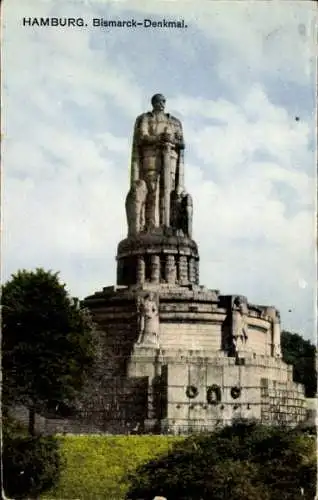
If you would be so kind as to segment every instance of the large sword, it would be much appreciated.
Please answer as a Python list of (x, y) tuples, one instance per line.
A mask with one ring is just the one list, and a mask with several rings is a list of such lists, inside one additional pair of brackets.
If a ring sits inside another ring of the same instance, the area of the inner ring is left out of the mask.
[(165, 143), (163, 147), (163, 161), (164, 193), (164, 221), (163, 219), (164, 226), (169, 227), (170, 225), (170, 207), (171, 185), (171, 168), (170, 161), (171, 143)]

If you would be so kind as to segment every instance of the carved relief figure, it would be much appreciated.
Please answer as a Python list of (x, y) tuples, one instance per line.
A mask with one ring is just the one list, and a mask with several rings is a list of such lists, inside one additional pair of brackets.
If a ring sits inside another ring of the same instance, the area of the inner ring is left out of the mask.
[(176, 229), (177, 234), (180, 233), (180, 235), (185, 236), (192, 237), (192, 221), (193, 205), (192, 198), (186, 191), (182, 190), (176, 190), (171, 193), (171, 226)]
[(279, 311), (276, 310), (276, 317), (274, 321), (273, 322), (273, 356), (281, 358), (282, 357), (281, 346), (281, 328), (280, 315)]
[(281, 346), (281, 334), (280, 315), (279, 311), (274, 307), (266, 307), (265, 312), (266, 315), (271, 321), (272, 326), (271, 337), (272, 350), (271, 355), (274, 357), (282, 357)]
[(159, 315), (158, 306), (157, 302), (153, 293), (150, 293), (144, 297), (139, 297), (137, 304), (139, 319), (139, 337), (136, 344), (142, 344), (155, 346), (159, 346)]
[(157, 226), (170, 226), (170, 201), (171, 193), (175, 190), (183, 188), (183, 152), (184, 146), (182, 126), (180, 120), (165, 112), (165, 98), (160, 94), (155, 94), (151, 100), (153, 110), (143, 114), (138, 117), (135, 123), (132, 154), (131, 177), (131, 187), (139, 178), (146, 183), (147, 189), (145, 208), (145, 226), (148, 231)]
[(236, 353), (246, 349), (246, 345), (248, 340), (248, 326), (247, 322), (248, 314), (248, 308), (246, 303), (241, 297), (237, 297), (234, 301), (233, 305), (232, 316), (232, 340), (234, 347)]
[(128, 232), (129, 236), (134, 235), (138, 233), (144, 229), (145, 223), (145, 207), (147, 192), (147, 187), (145, 181), (139, 179), (134, 181), (129, 192), (128, 192), (125, 205), (126, 209), (127, 220), (128, 226)]
[(183, 195), (181, 205), (181, 228), (185, 236), (192, 237), (192, 225), (193, 207), (193, 203), (192, 198), (189, 194), (184, 192)]

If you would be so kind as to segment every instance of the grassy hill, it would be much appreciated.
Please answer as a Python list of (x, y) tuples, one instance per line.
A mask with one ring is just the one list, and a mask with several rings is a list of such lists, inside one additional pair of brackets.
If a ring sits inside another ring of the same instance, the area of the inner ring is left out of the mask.
[(127, 474), (135, 469), (141, 464), (156, 456), (163, 454), (169, 450), (174, 443), (185, 438), (170, 436), (105, 436), (89, 435), (83, 436), (67, 435), (58, 437), (61, 444), (61, 454), (65, 462), (58, 486), (40, 498), (47, 499), (59, 499), (112, 500), (122, 500), (127, 492), (129, 484)]

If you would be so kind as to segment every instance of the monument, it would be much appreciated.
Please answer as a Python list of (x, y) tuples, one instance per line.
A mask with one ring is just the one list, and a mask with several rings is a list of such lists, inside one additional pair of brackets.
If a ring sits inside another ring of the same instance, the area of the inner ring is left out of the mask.
[[(160, 227), (167, 231), (170, 227), (182, 230), (172, 212), (172, 207), (177, 208), (177, 199), (183, 200), (186, 196), (183, 184), (183, 153), (184, 147), (182, 127), (181, 122), (171, 115), (164, 113), (165, 99), (162, 95), (156, 94), (151, 100), (153, 108), (152, 112), (145, 113), (137, 118), (134, 129), (131, 168), (131, 190), (128, 195), (126, 204), (128, 225), (131, 234), (144, 230), (148, 231)], [(137, 201), (139, 201), (137, 211), (134, 196), (136, 192)], [(135, 224), (136, 216), (143, 223)], [(172, 204), (172, 197), (176, 199)]]
[(176, 118), (164, 112), (165, 98), (157, 93), (152, 99), (153, 110), (141, 115), (136, 119), (133, 136), (130, 188), (126, 198), (126, 210), (128, 230), (128, 237), (119, 243), (117, 258), (117, 284), (126, 286), (145, 283), (145, 282), (174, 284), (179, 283), (198, 283), (198, 251), (196, 243), (192, 239), (192, 198), (184, 189), (184, 166), (183, 153), (185, 147), (181, 122)]
[(223, 295), (217, 290), (211, 290), (199, 285), (199, 259), (198, 246), (192, 238), (192, 198), (185, 188), (184, 171), (185, 142), (180, 120), (165, 112), (165, 98), (159, 93), (151, 98), (152, 110), (140, 115), (135, 122), (132, 144), (130, 185), (126, 199), (127, 235), (118, 245), (117, 260), (117, 285), (107, 287), (84, 300), (84, 304), (91, 312), (97, 326), (96, 339), (98, 350), (94, 376), (83, 395), (80, 405), (78, 431), (121, 433), (137, 432), (182, 433), (213, 429), (242, 418), (253, 419), (269, 424), (282, 423), (295, 426), (305, 418), (306, 412), (303, 386), (293, 382), (292, 367), (282, 362), (280, 342), (280, 317), (275, 307), (251, 304), (242, 294)]

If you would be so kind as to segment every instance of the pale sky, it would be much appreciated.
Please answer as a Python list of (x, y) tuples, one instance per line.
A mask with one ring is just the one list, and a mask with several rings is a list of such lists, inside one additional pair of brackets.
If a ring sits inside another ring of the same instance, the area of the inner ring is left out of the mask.
[[(177, 1), (144, 2), (106, 1), (6, 0), (2, 9), (3, 184), (2, 281), (18, 270), (40, 267), (58, 272), (72, 295), (82, 298), (116, 282), (116, 244), (127, 235), (124, 201), (128, 189), (131, 139), (135, 116), (150, 109), (150, 98), (155, 92), (163, 93), (167, 99), (167, 110), (182, 120), (186, 144), (185, 161), (185, 183), (194, 200), (194, 238), (200, 247), (200, 283), (224, 294), (245, 294), (251, 303), (276, 306), (281, 312), (283, 327), (314, 340), (316, 275), (315, 258), (315, 202), (316, 198), (314, 2), (216, 1), (187, 2)], [(188, 29), (99, 28), (91, 26), (93, 17), (114, 20), (185, 20)], [(88, 27), (23, 27), (22, 17), (82, 17)]]

